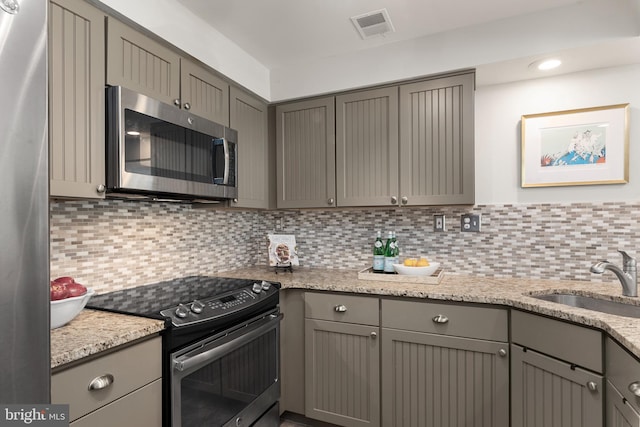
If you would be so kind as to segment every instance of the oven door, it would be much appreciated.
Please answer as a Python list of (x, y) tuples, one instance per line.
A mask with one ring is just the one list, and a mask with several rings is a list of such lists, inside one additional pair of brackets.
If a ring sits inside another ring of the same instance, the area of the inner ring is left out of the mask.
[(266, 316), (257, 318), (215, 336), (203, 340), (175, 353), (171, 354), (172, 372), (171, 379), (172, 427), (228, 426), (239, 427), (250, 427), (279, 400), (280, 391), (279, 374), (279, 331), (281, 315), (276, 311)]

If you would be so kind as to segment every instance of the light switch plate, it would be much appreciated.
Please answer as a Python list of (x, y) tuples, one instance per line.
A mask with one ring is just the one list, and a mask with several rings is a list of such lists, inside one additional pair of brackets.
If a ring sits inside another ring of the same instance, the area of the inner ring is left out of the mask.
[(480, 232), (481, 228), (481, 214), (461, 214), (461, 231), (466, 232)]
[(435, 232), (442, 232), (446, 231), (446, 227), (445, 216), (444, 214), (438, 214), (434, 215), (434, 224), (433, 228)]

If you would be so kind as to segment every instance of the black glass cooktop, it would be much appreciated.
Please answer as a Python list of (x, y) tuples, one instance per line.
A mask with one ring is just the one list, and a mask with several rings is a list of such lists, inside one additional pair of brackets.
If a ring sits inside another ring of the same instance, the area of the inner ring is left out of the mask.
[(201, 300), (249, 286), (256, 282), (255, 280), (217, 277), (201, 276), (189, 276), (167, 281), (93, 296), (87, 304), (87, 308), (92, 308), (156, 318), (161, 318), (160, 311), (166, 308), (174, 307), (181, 303), (186, 304), (196, 300)]

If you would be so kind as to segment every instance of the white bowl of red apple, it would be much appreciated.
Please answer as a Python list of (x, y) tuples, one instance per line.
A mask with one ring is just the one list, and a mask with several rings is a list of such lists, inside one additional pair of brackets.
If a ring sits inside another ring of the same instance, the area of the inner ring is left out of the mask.
[(91, 288), (88, 288), (81, 284), (76, 282), (73, 278), (68, 276), (57, 278), (50, 282), (50, 309), (51, 317), (50, 328), (53, 329), (63, 326), (75, 318), (83, 309), (94, 292)]

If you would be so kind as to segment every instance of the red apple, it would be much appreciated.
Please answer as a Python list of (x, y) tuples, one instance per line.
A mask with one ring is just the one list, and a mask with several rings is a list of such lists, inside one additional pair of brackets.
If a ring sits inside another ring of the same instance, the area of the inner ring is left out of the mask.
[(66, 276), (64, 277), (59, 277), (53, 280), (53, 282), (61, 284), (68, 284), (73, 283), (76, 281), (71, 277)]
[(64, 299), (69, 297), (69, 291), (64, 284), (54, 282), (50, 282), (50, 300), (53, 301)]
[(69, 297), (75, 297), (80, 296), (86, 294), (87, 290), (87, 288), (83, 285), (79, 283), (75, 282), (67, 284), (66, 285), (66, 289), (67, 289), (69, 293)]

